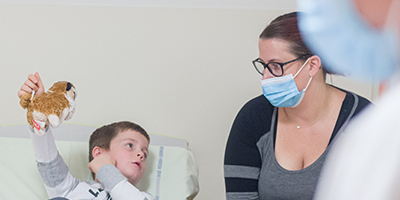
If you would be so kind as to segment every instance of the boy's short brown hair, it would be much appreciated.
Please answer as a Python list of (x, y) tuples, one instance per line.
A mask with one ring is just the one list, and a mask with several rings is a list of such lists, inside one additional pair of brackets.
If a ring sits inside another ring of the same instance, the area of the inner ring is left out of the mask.
[(117, 122), (107, 125), (105, 125), (95, 130), (90, 137), (89, 144), (89, 161), (90, 163), (93, 159), (92, 150), (97, 146), (103, 149), (108, 150), (110, 149), (110, 143), (112, 139), (116, 137), (119, 133), (129, 130), (137, 131), (138, 132), (145, 136), (149, 143), (150, 143), (150, 138), (146, 131), (140, 126), (132, 122), (126, 121), (120, 121), (122, 122)]

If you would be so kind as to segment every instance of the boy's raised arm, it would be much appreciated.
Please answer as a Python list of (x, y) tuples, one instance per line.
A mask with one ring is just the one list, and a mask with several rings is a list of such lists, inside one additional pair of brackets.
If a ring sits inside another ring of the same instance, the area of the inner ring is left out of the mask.
[[(48, 127), (44, 135), (40, 136), (34, 133), (34, 131), (31, 126), (29, 126), (30, 134), (34, 150), (35, 158), (38, 168), (40, 174), (42, 178), (47, 192), (50, 198), (55, 197), (61, 197), (66, 195), (77, 183), (76, 179), (69, 173), (67, 166), (58, 152), (53, 135), (50, 128)], [(18, 97), (22, 98), (23, 94), (35, 92), (35, 96), (44, 93), (44, 87), (40, 77), (38, 73), (30, 74), (18, 92)]]
[(60, 154), (58, 152), (52, 132), (51, 128), (47, 128), (45, 135), (39, 136), (34, 133), (30, 126), (29, 128), (35, 155), (36, 163), (37, 161), (38, 170), (41, 176), (47, 192), (49, 198), (58, 197), (66, 197), (69, 192), (80, 182), (70, 174), (68, 168)]

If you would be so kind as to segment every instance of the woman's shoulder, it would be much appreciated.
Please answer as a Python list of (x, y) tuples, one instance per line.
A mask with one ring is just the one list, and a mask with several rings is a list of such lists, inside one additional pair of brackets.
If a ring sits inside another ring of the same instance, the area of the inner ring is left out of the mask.
[(357, 93), (342, 89), (343, 88), (339, 88), (337, 89), (341, 90), (346, 93), (346, 96), (343, 102), (344, 105), (348, 105), (352, 107), (355, 107), (355, 114), (359, 113), (360, 111), (364, 110), (367, 106), (372, 104), (371, 101), (364, 97), (358, 94)]
[(263, 96), (265, 95), (260, 95), (258, 96), (253, 98), (246, 102), (243, 106), (241, 110), (247, 110), (251, 112), (264, 111), (272, 111), (274, 107), (270, 104), (270, 102)]
[(352, 97), (356, 99), (355, 101), (357, 101), (358, 105), (359, 106), (364, 107), (370, 104), (371, 102), (371, 101), (364, 97), (354, 92), (349, 91), (341, 89), (345, 92), (346, 92), (346, 96)]
[(253, 121), (256, 120), (266, 120), (271, 118), (274, 108), (269, 102), (263, 95), (259, 95), (259, 96), (253, 98), (246, 102), (242, 107), (239, 112), (237, 116), (237, 118), (241, 119), (245, 119)]
[(262, 94), (252, 99), (245, 103), (236, 116), (232, 126), (229, 138), (232, 142), (232, 140), (240, 141), (240, 143), (245, 143), (254, 145), (259, 139), (259, 138), (270, 130), (274, 111), (274, 108)]

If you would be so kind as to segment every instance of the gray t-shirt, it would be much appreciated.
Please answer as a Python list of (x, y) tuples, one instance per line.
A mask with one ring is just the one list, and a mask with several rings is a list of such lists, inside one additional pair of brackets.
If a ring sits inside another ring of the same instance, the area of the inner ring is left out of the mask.
[(276, 114), (277, 110), (275, 107), (271, 122), (271, 130), (259, 139), (257, 145), (261, 153), (262, 163), (258, 185), (259, 191), (259, 198), (261, 199), (288, 200), (286, 199), (307, 200), (312, 199), (318, 178), (328, 150), (327, 148), (322, 155), (311, 165), (301, 170), (292, 171), (284, 168), (277, 162), (274, 151), (274, 138), (276, 127), (275, 120), (276, 122)]

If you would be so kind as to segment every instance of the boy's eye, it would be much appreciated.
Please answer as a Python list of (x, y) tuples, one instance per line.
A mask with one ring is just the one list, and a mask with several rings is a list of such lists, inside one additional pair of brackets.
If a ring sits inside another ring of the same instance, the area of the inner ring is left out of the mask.
[(130, 143), (126, 145), (130, 148), (134, 147), (133, 146), (133, 145), (134, 144)]

